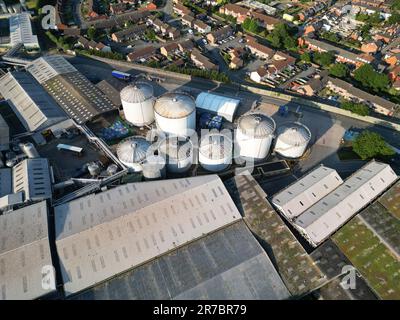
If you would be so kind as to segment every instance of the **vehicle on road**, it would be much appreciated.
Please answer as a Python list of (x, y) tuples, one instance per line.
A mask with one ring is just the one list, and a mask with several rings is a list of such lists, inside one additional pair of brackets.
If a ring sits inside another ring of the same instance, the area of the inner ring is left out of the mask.
[(131, 79), (132, 75), (128, 73), (122, 72), (117, 70), (113, 70), (112, 72), (112, 76), (114, 76), (114, 77), (122, 80), (129, 81)]

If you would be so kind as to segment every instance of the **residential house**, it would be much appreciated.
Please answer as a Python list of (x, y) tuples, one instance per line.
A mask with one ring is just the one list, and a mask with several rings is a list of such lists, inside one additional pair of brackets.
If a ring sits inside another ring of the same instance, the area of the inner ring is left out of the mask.
[(82, 36), (80, 36), (77, 41), (77, 43), (79, 46), (85, 48), (83, 49), (88, 49), (89, 47), (89, 40)]
[(275, 25), (281, 22), (280, 20), (271, 16), (266, 15), (261, 13), (256, 12), (252, 12), (251, 14), (252, 18), (256, 20), (260, 27), (265, 28), (270, 31), (274, 29)]
[(146, 47), (136, 50), (129, 54), (128, 53), (127, 60), (130, 62), (134, 62), (138, 61), (142, 59), (146, 59), (154, 55), (156, 50), (153, 46), (146, 46)]
[(237, 23), (240, 24), (244, 22), (248, 15), (249, 9), (240, 6), (235, 4), (227, 4), (221, 7), (220, 6), (219, 12), (222, 14), (236, 18)]
[(110, 5), (110, 12), (115, 15), (118, 14), (122, 13), (127, 9), (127, 5), (124, 3), (113, 3), (111, 4)]
[(111, 47), (105, 45), (101, 42), (97, 43), (97, 44), (95, 48), (95, 50), (107, 53), (111, 53), (112, 51)]
[(308, 80), (305, 84), (301, 85), (295, 84), (291, 89), (291, 90), (303, 95), (310, 96), (314, 96), (326, 86), (328, 79), (328, 71), (324, 71), (320, 73), (320, 74), (313, 78)]
[(192, 11), (188, 8), (182, 4), (180, 3), (175, 3), (173, 7), (173, 12), (176, 14), (181, 16), (186, 15), (193, 15)]
[(373, 57), (366, 54), (357, 54), (352, 52), (335, 46), (325, 42), (323, 42), (309, 37), (299, 38), (300, 45), (307, 45), (309, 50), (321, 52), (334, 52), (337, 62), (344, 63), (352, 64), (358, 67), (366, 63), (371, 63), (374, 59)]
[(268, 59), (272, 57), (274, 53), (274, 50), (257, 42), (256, 41), (254, 38), (251, 38), (251, 39), (247, 41), (246, 46), (250, 51), (253, 54), (259, 57), (259, 58)]
[(229, 66), (230, 69), (238, 69), (244, 66), (243, 55), (244, 57), (245, 52), (244, 48), (238, 47), (237, 48), (233, 48), (233, 49), (229, 51), (229, 56), (230, 54), (231, 60)]
[(193, 28), (198, 32), (204, 34), (211, 32), (211, 27), (202, 21), (197, 19), (193, 22)]
[(256, 70), (250, 73), (250, 79), (257, 83), (261, 83), (264, 79), (268, 73), (268, 72), (265, 66), (261, 66)]
[(172, 55), (179, 50), (179, 47), (177, 43), (168, 43), (160, 48), (160, 51), (163, 56), (168, 57)]
[(329, 77), (326, 86), (327, 88), (349, 100), (353, 100), (367, 104), (373, 108), (375, 112), (390, 116), (394, 114), (399, 108), (399, 106), (383, 98), (368, 93), (355, 87), (351, 84), (347, 82), (340, 79)]
[(378, 46), (377, 42), (365, 42), (367, 43), (363, 43), (360, 49), (361, 49), (362, 52), (369, 54), (375, 54), (380, 48), (380, 46)]
[(182, 24), (189, 27), (190, 28), (194, 27), (193, 26), (193, 25), (195, 18), (189, 15), (183, 15), (181, 18), (181, 20)]
[(211, 62), (208, 58), (201, 54), (201, 53), (198, 49), (194, 48), (191, 52), (190, 57), (193, 63), (199, 68), (205, 70), (214, 70), (218, 71), (219, 69), (219, 67)]
[(192, 50), (194, 47), (193, 41), (190, 39), (188, 39), (179, 43), (178, 44), (179, 50), (184, 53), (184, 52), (188, 52)]
[(210, 43), (215, 45), (219, 41), (221, 41), (227, 38), (232, 35), (234, 31), (230, 25), (228, 25), (212, 32), (207, 35), (207, 39)]
[(173, 27), (169, 27), (167, 31), (168, 37), (172, 39), (173, 40), (175, 40), (179, 38), (181, 34), (179, 30)]
[(113, 41), (118, 42), (123, 42), (132, 40), (136, 38), (142, 34), (147, 30), (147, 25), (145, 24), (141, 24), (139, 25), (135, 25), (127, 29), (122, 30), (114, 33), (112, 33), (111, 37)]

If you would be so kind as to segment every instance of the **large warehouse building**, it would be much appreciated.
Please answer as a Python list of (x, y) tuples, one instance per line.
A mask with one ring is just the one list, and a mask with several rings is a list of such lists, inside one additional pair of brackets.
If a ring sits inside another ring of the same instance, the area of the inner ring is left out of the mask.
[(116, 109), (116, 106), (95, 86), (63, 57), (59, 56), (45, 56), (34, 61), (26, 68), (46, 90), (69, 115), (72, 118), (80, 124), (86, 122), (103, 113)]
[(12, 47), (20, 43), (21, 43), (29, 50), (36, 49), (40, 48), (37, 36), (33, 34), (32, 27), (30, 19), (31, 19), (31, 15), (27, 12), (23, 12), (18, 14), (10, 16), (9, 21), (10, 41), (9, 46)]
[(398, 178), (398, 177), (389, 165), (375, 161), (371, 161), (351, 176), (342, 184), (308, 209), (296, 218), (294, 222), (295, 226), (303, 233), (308, 241), (314, 246), (316, 246), (325, 240), (359, 211), (370, 203), (392, 185)]
[(304, 176), (280, 192), (274, 195), (272, 199), (272, 202), (276, 208), (289, 219), (295, 218), (312, 206), (343, 183), (341, 178), (336, 171), (321, 165)]
[[(214, 175), (193, 178), (128, 184), (102, 193), (81, 198), (55, 208), (56, 228), (56, 245), (61, 265), (65, 294), (69, 296), (94, 286), (132, 268), (143, 264), (153, 259), (169, 253), (187, 244), (241, 220), (241, 216), (219, 177)], [(279, 298), (287, 298), (287, 292), (277, 273), (266, 255), (258, 257), (261, 251), (254, 249), (253, 254), (254, 261), (245, 267), (240, 261), (232, 264), (238, 266), (236, 274), (240, 274), (240, 270), (250, 272), (249, 268), (257, 268), (259, 258), (268, 262), (268, 272), (261, 276), (273, 279), (270, 283), (261, 284), (266, 288), (275, 288)], [(227, 270), (226, 274), (218, 278), (221, 288), (228, 285), (227, 277), (235, 272)], [(200, 295), (206, 287), (214, 288), (212, 281), (187, 296)], [(217, 268), (224, 269), (214, 261), (204, 266), (212, 273)], [(228, 246), (230, 251), (235, 245), (240, 246), (240, 241), (231, 241), (217, 246)], [(240, 288), (231, 288), (237, 292), (231, 294), (229, 289), (226, 293), (229, 299), (240, 295)], [(211, 241), (208, 249), (218, 250), (212, 244), (219, 243)], [(201, 281), (197, 278), (192, 284), (194, 289), (196, 280), (200, 286)], [(186, 273), (196, 266), (187, 266)], [(184, 253), (180, 261), (186, 263)], [(147, 293), (143, 291), (139, 293), (143, 298)], [(224, 252), (224, 256), (223, 262), (228, 252)], [(207, 255), (207, 249), (202, 255)], [(246, 283), (244, 278), (241, 283)]]
[(49, 282), (45, 282), (43, 277), (45, 273), (50, 276), (53, 274), (47, 272), (52, 270), (53, 266), (51, 257), (48, 234), (47, 206), (45, 201), (14, 211), (10, 214), (0, 215), (1, 244), (0, 249), (0, 300), (22, 300), (35, 299), (41, 297), (54, 291), (55, 289), (50, 278)]
[(74, 297), (75, 299), (88, 300), (128, 299), (165, 300), (169, 299), (208, 300), (276, 300), (287, 299), (290, 295), (266, 253), (255, 239), (243, 221), (239, 221), (235, 223), (175, 250), (121, 275), (96, 286)]
[(65, 113), (42, 87), (38, 83), (31, 75), (25, 72), (9, 72), (0, 79), (0, 93), (8, 102), (22, 124), (28, 132), (35, 131), (42, 131), (69, 118)]

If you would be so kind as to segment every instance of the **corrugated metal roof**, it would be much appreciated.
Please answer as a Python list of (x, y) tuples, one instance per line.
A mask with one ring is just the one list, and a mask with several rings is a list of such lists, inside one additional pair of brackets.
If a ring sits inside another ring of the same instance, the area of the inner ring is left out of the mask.
[(47, 206), (45, 201), (22, 208), (5, 215), (0, 215), (0, 296), (0, 300), (21, 299), (35, 299), (54, 290), (42, 288), (42, 267), (52, 265), (48, 236), (47, 211)]
[(61, 264), (65, 291), (67, 296), (87, 288), (176, 248), (240, 219), (241, 217), (219, 177), (215, 175), (201, 177), (129, 184), (95, 195), (90, 195), (55, 208), (56, 228), (56, 245)]
[(291, 218), (296, 217), (316, 203), (343, 183), (342, 179), (334, 169), (331, 169), (321, 165), (310, 172), (289, 186), (272, 197), (272, 202), (286, 217)]
[(243, 300), (250, 299), (284, 299), (289, 297), (289, 293), (270, 260), (243, 222), (235, 223), (147, 263), (78, 295), (73, 298), (82, 299), (174, 299), (215, 299), (224, 300), (239, 299)]
[(31, 75), (25, 72), (10, 72), (0, 79), (0, 92), (3, 97), (10, 102), (10, 105), (20, 121), (28, 131), (33, 131), (45, 129), (68, 118), (65, 113), (50, 96), (36, 81)]
[(43, 158), (37, 158), (33, 159), (26, 159), (19, 163), (13, 167), (13, 193), (24, 192), (24, 201), (38, 201), (52, 198), (52, 189), (51, 185), (49, 164), (47, 159)]
[(58, 75), (60, 75), (73, 72), (77, 72), (77, 69), (70, 64), (65, 58), (61, 56), (54, 55), (50, 56), (41, 57), (35, 60), (27, 67), (27, 71), (31, 73), (36, 79), (40, 84), (42, 84)]
[(398, 177), (389, 165), (379, 162), (371, 161), (351, 176), (342, 184), (337, 188), (296, 218), (295, 223), (297, 227), (304, 231), (309, 241), (314, 245), (319, 244), (346, 222), (356, 213), (372, 201), (396, 181)]

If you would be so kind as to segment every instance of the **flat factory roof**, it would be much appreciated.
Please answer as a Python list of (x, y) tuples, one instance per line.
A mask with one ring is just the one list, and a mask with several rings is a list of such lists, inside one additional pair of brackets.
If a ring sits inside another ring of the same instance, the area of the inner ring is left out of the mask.
[(371, 161), (351, 176), (341, 185), (303, 213), (296, 218), (295, 223), (297, 227), (304, 231), (311, 244), (317, 245), (327, 238), (352, 217), (356, 213), (377, 197), (399, 178), (388, 164)]
[(321, 165), (308, 173), (304, 176), (272, 197), (272, 203), (288, 218), (292, 218), (296, 217), (305, 211), (343, 183), (343, 181), (336, 171)]
[(48, 235), (47, 208), (46, 201), (22, 208), (5, 215), (0, 215), (0, 237), (1, 241), (0, 252), (0, 300), (29, 299), (35, 299), (53, 291), (53, 289), (44, 289), (42, 286), (42, 268), (45, 266), (52, 266)]
[(78, 295), (74, 298), (83, 300), (94, 299), (104, 300), (113, 299), (128, 299), (132, 300), (141, 299), (218, 299), (229, 300), (238, 299), (243, 300), (254, 299), (277, 300), (289, 298), (290, 294), (280, 278), (272, 263), (257, 241), (242, 220), (160, 257)]
[(131, 268), (155, 258), (236, 221), (242, 219), (222, 182), (216, 174), (201, 177), (173, 180), (127, 184), (102, 193), (90, 195), (55, 208), (56, 230), (56, 245), (61, 264), (65, 292), (67, 296), (97, 284)]

